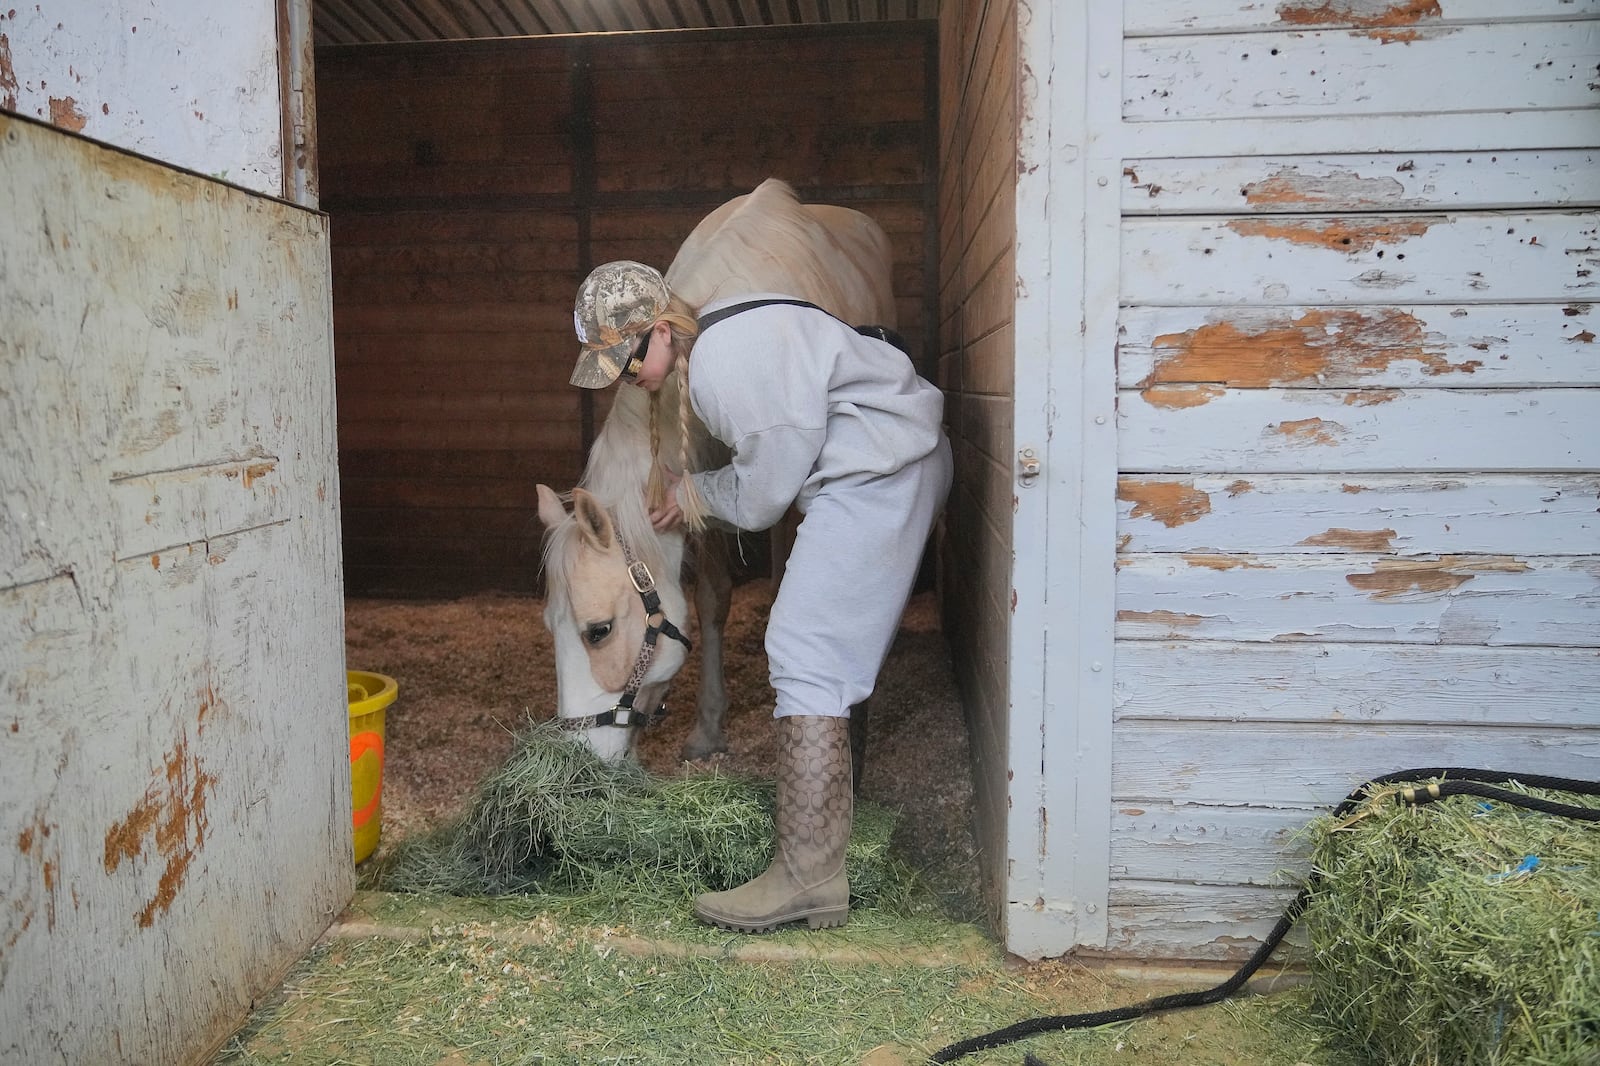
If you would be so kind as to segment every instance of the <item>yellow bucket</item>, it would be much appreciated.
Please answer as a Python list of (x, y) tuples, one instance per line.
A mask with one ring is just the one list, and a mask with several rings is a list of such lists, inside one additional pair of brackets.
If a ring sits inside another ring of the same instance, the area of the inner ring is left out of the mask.
[(354, 839), (354, 862), (359, 863), (370, 857), (377, 846), (381, 832), (381, 805), (385, 710), (398, 696), (398, 685), (394, 679), (382, 674), (347, 670), (347, 683)]

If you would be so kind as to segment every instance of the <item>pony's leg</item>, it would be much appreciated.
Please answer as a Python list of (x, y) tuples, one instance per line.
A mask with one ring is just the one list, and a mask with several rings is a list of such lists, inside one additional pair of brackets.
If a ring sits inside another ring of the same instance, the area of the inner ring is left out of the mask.
[(855, 794), (859, 796), (864, 772), (868, 716), (870, 700), (864, 700), (851, 707), (849, 718), (849, 737), (853, 787)]
[(683, 745), (681, 758), (693, 761), (728, 749), (724, 726), (728, 703), (725, 683), (724, 652), (724, 634), (731, 603), (732, 581), (730, 565), (724, 538), (710, 534), (699, 544), (695, 604), (699, 622), (700, 674), (696, 724)]

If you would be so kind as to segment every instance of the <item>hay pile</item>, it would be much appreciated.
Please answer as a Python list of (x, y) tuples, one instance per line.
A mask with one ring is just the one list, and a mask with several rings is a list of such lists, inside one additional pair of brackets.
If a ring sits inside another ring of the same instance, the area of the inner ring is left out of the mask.
[[(410, 838), (362, 869), (362, 887), (401, 892), (434, 892), (462, 896), (493, 896), (514, 893), (610, 893), (613, 897), (662, 901), (736, 886), (761, 873), (772, 859), (773, 785), (711, 772), (659, 779), (632, 761), (604, 762), (570, 734), (548, 721), (527, 726), (506, 763), (483, 781), (466, 816), (427, 835)], [(853, 906), (904, 909), (912, 898), (915, 879), (909, 867), (889, 853), (895, 817), (881, 807), (859, 802), (846, 858)]]
[[(1594, 1066), (1600, 1062), (1600, 824), (1527, 811), (1512, 805), (1459, 795), (1419, 807), (1399, 805), (1390, 786), (1369, 797), (1353, 817), (1325, 818), (1311, 826), (1312, 863), (1321, 876), (1303, 917), (1311, 949), (1313, 1002), (1340, 1046), (1368, 1061), (1405, 1066), (1468, 1066), (1503, 1063), (1524, 1066)], [(1512, 786), (1511, 791), (1573, 805), (1600, 806), (1596, 798)]]

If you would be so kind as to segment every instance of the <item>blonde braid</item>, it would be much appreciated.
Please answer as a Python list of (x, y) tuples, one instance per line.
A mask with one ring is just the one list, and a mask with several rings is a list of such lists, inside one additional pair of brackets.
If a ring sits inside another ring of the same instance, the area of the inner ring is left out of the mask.
[(658, 510), (664, 505), (666, 498), (665, 487), (660, 458), (660, 392), (652, 392), (649, 398), (649, 414), (648, 418), (651, 460), (646, 489), (647, 508), (652, 511)]
[[(661, 317), (671, 328), (677, 378), (679, 433), (679, 471), (681, 476), (677, 496), (685, 527), (691, 534), (703, 533), (706, 527), (706, 510), (704, 502), (692, 480), (693, 438), (694, 417), (689, 390), (689, 371), (690, 353), (698, 332), (698, 321), (693, 309), (674, 293), (667, 309)], [(656, 453), (655, 426), (656, 405), (660, 396), (659, 392), (652, 396), (653, 455), (659, 468), (659, 457)], [(652, 468), (652, 484), (659, 478), (659, 469)]]
[(706, 527), (706, 506), (691, 475), (690, 464), (690, 428), (694, 417), (689, 392), (689, 368), (688, 345), (678, 351), (676, 366), (679, 378), (680, 470), (683, 476), (676, 493), (685, 526), (692, 533), (703, 533)]

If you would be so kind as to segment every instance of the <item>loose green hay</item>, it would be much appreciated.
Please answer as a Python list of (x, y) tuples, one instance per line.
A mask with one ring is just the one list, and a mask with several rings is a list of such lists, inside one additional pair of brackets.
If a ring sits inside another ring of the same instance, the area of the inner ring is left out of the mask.
[[(1376, 791), (1351, 818), (1324, 817), (1310, 827), (1313, 866), (1323, 874), (1303, 918), (1310, 943), (1314, 1009), (1325, 1018), (1336, 1047), (1387, 1066), (1475, 1066), (1482, 1063), (1527, 1066), (1596, 1066), (1600, 1061), (1600, 825), (1460, 796), (1412, 808), (1394, 800), (1395, 786)], [(1513, 786), (1512, 791), (1569, 804), (1600, 806), (1592, 798)]]
[[(608, 890), (620, 898), (663, 901), (736, 886), (764, 871), (773, 856), (773, 785), (712, 773), (659, 779), (631, 761), (607, 762), (548, 721), (525, 729), (505, 765), (485, 778), (467, 815), (430, 835), (405, 841), (363, 870), (362, 887), (392, 891), (442, 893), (460, 896), (494, 896), (512, 893), (580, 893)], [(913, 897), (916, 879), (910, 867), (889, 853), (894, 813), (859, 801), (846, 859), (853, 906), (904, 909)]]

